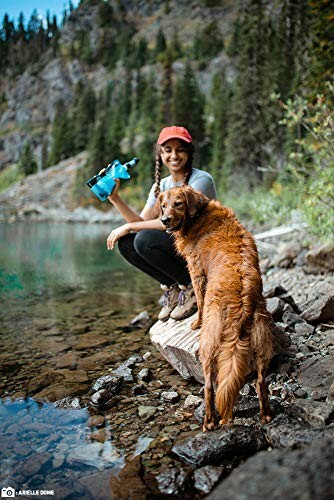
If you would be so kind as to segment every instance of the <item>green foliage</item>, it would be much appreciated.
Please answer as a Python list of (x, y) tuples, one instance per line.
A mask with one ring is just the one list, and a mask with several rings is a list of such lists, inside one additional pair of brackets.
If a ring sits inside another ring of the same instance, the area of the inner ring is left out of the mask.
[(271, 53), (271, 24), (270, 19), (265, 9), (265, 2), (261, 0), (249, 0), (240, 14), (238, 29), (237, 59), (236, 60), (238, 75), (233, 87), (233, 93), (231, 101), (231, 107), (224, 170), (231, 173), (230, 185), (242, 185), (246, 188), (254, 188), (264, 180), (263, 171), (269, 167), (269, 159), (275, 160), (275, 156), (280, 147), (280, 142), (277, 136), (277, 123), (274, 104), (271, 102), (270, 95), (274, 87)]
[(74, 131), (73, 138), (74, 145), (73, 152), (78, 153), (85, 149), (86, 149), (95, 121), (95, 117), (96, 99), (95, 94), (90, 85), (84, 86), (81, 81), (76, 88), (74, 108), (72, 112), (72, 119)]
[(37, 170), (37, 163), (35, 157), (33, 156), (29, 142), (26, 142), (21, 157), (20, 156), (19, 167), (20, 171), (26, 176), (35, 173)]
[(193, 70), (190, 64), (187, 62), (184, 72), (183, 77), (178, 79), (177, 80), (173, 88), (172, 105), (172, 121), (176, 124), (181, 124), (187, 128), (188, 128), (197, 144), (200, 145), (204, 138), (204, 132), (205, 128), (204, 119), (204, 112), (205, 98), (200, 89)]
[(255, 187), (252, 191), (246, 190), (239, 190), (241, 191), (232, 190), (220, 195), (221, 199), (224, 204), (233, 208), (239, 218), (245, 221), (252, 221), (259, 224), (271, 227), (278, 225), (285, 224), (291, 220), (291, 211), (299, 209), (301, 200), (299, 193), (296, 193), (292, 186), (284, 186), (274, 183), (270, 189), (267, 189), (263, 186)]
[(206, 111), (207, 117), (207, 132), (210, 139), (210, 145), (211, 157), (208, 166), (220, 190), (224, 192), (227, 188), (228, 174), (224, 169), (224, 162), (226, 151), (226, 142), (228, 129), (229, 111), (229, 107), (231, 95), (231, 91), (225, 77), (225, 73), (221, 71), (214, 76), (210, 98), (208, 102)]
[(333, 81), (333, 71), (334, 49), (333, 38), (334, 40), (334, 14), (332, 2), (325, 0), (310, 0), (309, 2), (311, 11), (310, 16), (310, 35), (311, 40), (310, 57), (307, 74), (308, 74), (308, 85), (310, 89), (311, 95), (314, 98), (318, 92), (326, 94), (326, 81)]
[(218, 25), (217, 21), (213, 20), (201, 30), (198, 32), (196, 32), (193, 43), (193, 55), (194, 59), (198, 61), (207, 63), (209, 59), (217, 55), (224, 47), (224, 43), (222, 35)]
[(158, 32), (157, 35), (155, 44), (155, 48), (153, 54), (156, 58), (159, 54), (164, 53), (167, 48), (167, 44), (165, 36), (161, 28)]
[(24, 175), (18, 164), (12, 164), (12, 165), (8, 167), (0, 172), (0, 192), (1, 192), (7, 189), (13, 184), (17, 182), (22, 179)]
[(70, 111), (66, 109), (63, 102), (61, 100), (57, 105), (56, 115), (54, 120), (52, 132), (52, 145), (50, 154), (48, 160), (48, 165), (53, 165), (70, 156), (74, 153), (74, 131), (73, 129)]
[(300, 195), (302, 199), (301, 205), (312, 232), (321, 237), (333, 239), (334, 201), (333, 181), (334, 175), (334, 114), (332, 105), (334, 94), (334, 85), (327, 81), (326, 94), (318, 94), (317, 99), (311, 101), (299, 96), (289, 100), (285, 103), (281, 102), (285, 110), (285, 117), (282, 121), (290, 130), (298, 131), (300, 125), (304, 130), (306, 134), (298, 134), (295, 140), (295, 150), (290, 152), (288, 162), (283, 173), (283, 180), (287, 184), (292, 184), (294, 191)]

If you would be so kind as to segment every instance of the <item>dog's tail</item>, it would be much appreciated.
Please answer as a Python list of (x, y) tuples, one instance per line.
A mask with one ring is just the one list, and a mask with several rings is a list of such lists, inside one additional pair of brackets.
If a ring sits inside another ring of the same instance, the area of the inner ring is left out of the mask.
[(221, 423), (226, 423), (232, 418), (233, 408), (238, 398), (240, 389), (241, 389), (250, 370), (250, 355), (251, 341), (243, 321), (228, 324), (224, 326), (224, 331), (218, 351), (216, 355), (217, 369), (217, 379), (216, 406), (221, 418)]

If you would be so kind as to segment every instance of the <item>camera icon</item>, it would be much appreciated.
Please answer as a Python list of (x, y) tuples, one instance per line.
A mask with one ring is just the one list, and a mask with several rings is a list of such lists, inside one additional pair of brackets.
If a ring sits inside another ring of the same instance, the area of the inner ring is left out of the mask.
[(1, 490), (1, 497), (12, 498), (16, 497), (15, 496), (15, 489), (10, 487), (5, 488), (4, 486)]

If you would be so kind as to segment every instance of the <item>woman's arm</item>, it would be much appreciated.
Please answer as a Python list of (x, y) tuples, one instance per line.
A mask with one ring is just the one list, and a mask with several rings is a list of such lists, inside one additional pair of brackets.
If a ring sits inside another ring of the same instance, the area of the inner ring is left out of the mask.
[(115, 178), (116, 185), (112, 193), (108, 197), (108, 199), (112, 205), (116, 207), (119, 212), (128, 223), (138, 222), (146, 220), (150, 220), (158, 218), (159, 212), (158, 206), (156, 205), (152, 208), (146, 205), (142, 211), (140, 215), (123, 201), (119, 195), (118, 192), (120, 184), (120, 180)]
[(113, 230), (109, 235), (107, 239), (107, 246), (108, 250), (112, 250), (119, 239), (132, 231), (136, 232), (147, 229), (165, 230), (165, 226), (161, 222), (159, 218), (151, 220), (143, 220), (139, 221), (129, 222)]
[(128, 206), (120, 197), (118, 194), (120, 183), (120, 179), (115, 179), (116, 185), (112, 193), (108, 197), (108, 199), (113, 206), (115, 206), (124, 219), (128, 222), (143, 221), (142, 217), (135, 211)]

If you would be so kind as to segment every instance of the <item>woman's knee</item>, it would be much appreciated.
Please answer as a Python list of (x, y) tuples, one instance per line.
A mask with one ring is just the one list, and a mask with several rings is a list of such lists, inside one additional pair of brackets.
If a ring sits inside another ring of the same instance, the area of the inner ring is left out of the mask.
[(133, 253), (134, 249), (134, 235), (135, 234), (131, 233), (120, 238), (117, 243), (118, 244), (118, 248), (120, 252), (123, 257), (127, 257), (130, 253)]
[(137, 233), (134, 240), (134, 247), (136, 251), (139, 255), (144, 256), (148, 254), (152, 251), (152, 248), (156, 248), (160, 247), (160, 240), (162, 231), (157, 230), (146, 229), (148, 230), (143, 230)]

